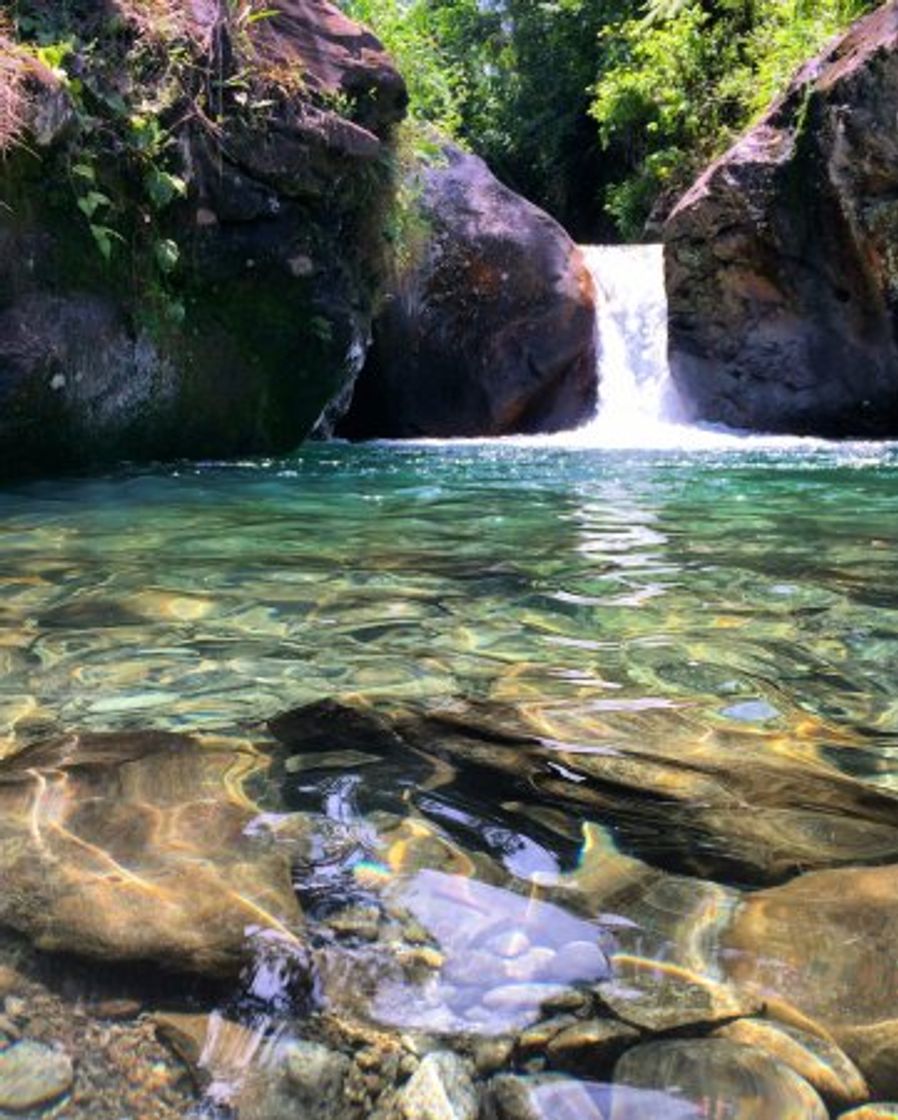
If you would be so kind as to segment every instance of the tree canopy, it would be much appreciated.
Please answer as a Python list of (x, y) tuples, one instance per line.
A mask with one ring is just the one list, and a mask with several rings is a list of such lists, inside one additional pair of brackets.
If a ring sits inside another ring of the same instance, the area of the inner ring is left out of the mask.
[(413, 122), (431, 124), (487, 159), (501, 179), (550, 211), (581, 239), (637, 238), (652, 215), (685, 186), (702, 165), (724, 148), (781, 89), (799, 64), (854, 19), (876, 5), (869, 0), (341, 0), (346, 11), (372, 26), (396, 56), (410, 86)]

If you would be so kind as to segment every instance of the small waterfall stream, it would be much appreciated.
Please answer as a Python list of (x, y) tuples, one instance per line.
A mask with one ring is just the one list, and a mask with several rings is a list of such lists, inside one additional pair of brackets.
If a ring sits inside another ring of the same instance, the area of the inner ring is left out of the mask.
[(667, 353), (667, 306), (662, 245), (584, 246), (585, 258), (596, 285), (599, 346), (599, 408), (595, 419), (580, 432), (605, 446), (639, 446), (688, 442), (689, 427), (684, 423), (683, 410), (669, 372)]

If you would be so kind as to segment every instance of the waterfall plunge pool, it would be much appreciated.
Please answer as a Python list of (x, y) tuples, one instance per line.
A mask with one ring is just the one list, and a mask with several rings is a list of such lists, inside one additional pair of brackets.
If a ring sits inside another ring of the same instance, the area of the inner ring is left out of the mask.
[[(699, 1117), (697, 1077), (726, 1116), (819, 1116), (796, 1083), (734, 1036), (708, 1040), (714, 1023), (788, 1020), (822, 1030), (863, 1061), (857, 1039), (886, 1040), (898, 1001), (892, 942), (898, 838), (896, 814), (898, 455), (888, 446), (609, 451), (505, 441), (441, 446), (309, 446), (295, 460), (159, 470), (17, 487), (0, 495), (2, 533), (2, 982), (20, 1054), (45, 1090), (47, 1054), (22, 1055), (23, 1043), (64, 1048), (74, 1079), (61, 1098), (65, 1117), (281, 1115), (275, 1110), (296, 1062), (316, 1072), (325, 1114), (340, 1119), (391, 1114), (420, 1075), (470, 1078), (476, 1093), (525, 1096), (537, 1115)], [(76, 732), (110, 734), (91, 769), (70, 769), (58, 749), (39, 746)], [(147, 729), (192, 736), (190, 767), (168, 746), (136, 740)], [(245, 940), (245, 966), (228, 968), (228, 930)], [(341, 706), (264, 724), (285, 711), (335, 699)], [(430, 1050), (460, 1056), (464, 1071), (421, 1059)], [(277, 867), (288, 867), (298, 905), (291, 911)], [(198, 1071), (195, 1089), (169, 1041)], [(578, 1028), (552, 1050), (551, 1030)]]
[(666, 315), (660, 247), (586, 250), (599, 292), (601, 410), (577, 433), (496, 441), (310, 446), (289, 461), (180, 467), (12, 488), (1, 494), (0, 665), (0, 1115), (213, 1120), (699, 1120), (818, 1120), (871, 1097), (898, 1093), (898, 977), (891, 933), (898, 915), (898, 594), (895, 590), (897, 451), (891, 446), (750, 437), (686, 424), (666, 368)]

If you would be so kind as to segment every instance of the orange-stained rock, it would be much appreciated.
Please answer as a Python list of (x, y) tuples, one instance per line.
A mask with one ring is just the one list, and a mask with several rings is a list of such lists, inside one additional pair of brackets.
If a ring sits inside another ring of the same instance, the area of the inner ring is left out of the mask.
[(0, 923), (26, 934), (39, 948), (74, 953), (107, 961), (151, 961), (165, 969), (235, 976), (261, 943), (301, 962), (303, 921), (291, 884), (290, 859), (296, 845), (248, 833), (247, 826), (258, 814), (243, 791), (243, 781), (266, 762), (251, 753), (201, 747), (186, 736), (147, 732), (67, 737), (35, 745), (0, 761)]

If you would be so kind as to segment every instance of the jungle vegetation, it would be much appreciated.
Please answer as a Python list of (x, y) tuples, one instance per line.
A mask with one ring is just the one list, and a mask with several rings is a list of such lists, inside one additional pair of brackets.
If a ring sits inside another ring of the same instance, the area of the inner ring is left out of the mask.
[(410, 85), (413, 127), (432, 126), (484, 157), (505, 182), (550, 211), (581, 240), (636, 239), (705, 164), (727, 146), (786, 84), (798, 66), (853, 20), (877, 5), (873, 0), (341, 0), (348, 13), (372, 26), (393, 52)]

